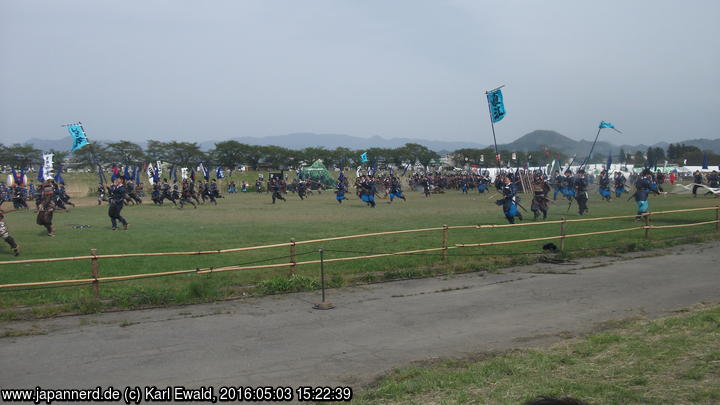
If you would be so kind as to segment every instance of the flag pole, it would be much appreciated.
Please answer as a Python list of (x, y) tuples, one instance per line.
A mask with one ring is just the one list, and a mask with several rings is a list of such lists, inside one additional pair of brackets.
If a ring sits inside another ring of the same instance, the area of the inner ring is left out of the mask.
[[(498, 173), (500, 169), (500, 162), (495, 132), (494, 128), (494, 124), (491, 107), (489, 101), (488, 104), (489, 116), (490, 118), (494, 144), (495, 155), (495, 159), (497, 164)], [(485, 92), (486, 97), (487, 99), (487, 95), (506, 86), (502, 85), (496, 88)]]
[(590, 151), (588, 155), (581, 165), (580, 168), (581, 169), (585, 167), (591, 156), (597, 141), (600, 133), (602, 129), (602, 127), (599, 127), (596, 136), (592, 145)]

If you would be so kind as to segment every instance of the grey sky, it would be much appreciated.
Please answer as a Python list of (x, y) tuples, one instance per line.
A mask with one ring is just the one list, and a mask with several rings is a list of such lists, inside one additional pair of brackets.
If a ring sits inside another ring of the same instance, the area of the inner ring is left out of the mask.
[(197, 1), (0, 0), (0, 143), (14, 143), (34, 137), (50, 139), (66, 136), (61, 124), (81, 119), (91, 138), (140, 141), (150, 139), (197, 141), (303, 132), (340, 133), (357, 136), (410, 137), (492, 143), (484, 91), (503, 83), (508, 116), (497, 126), (498, 142), (508, 142), (534, 129), (552, 129), (576, 139), (593, 138), (599, 120), (614, 122), (626, 135), (607, 133), (605, 140), (617, 143), (650, 143), (720, 135), (720, 0), (634, 1), (499, 1), (267, 0)]

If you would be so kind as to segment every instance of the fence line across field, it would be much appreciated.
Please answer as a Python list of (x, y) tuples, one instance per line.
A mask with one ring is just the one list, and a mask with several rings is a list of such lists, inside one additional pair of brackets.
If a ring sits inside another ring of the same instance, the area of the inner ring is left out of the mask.
[[(75, 285), (93, 284), (93, 295), (99, 296), (99, 282), (118, 281), (183, 274), (208, 274), (219, 272), (279, 268), (288, 267), (293, 275), (298, 265), (319, 264), (320, 260), (297, 261), (295, 256), (304, 255), (309, 253), (296, 254), (295, 247), (299, 245), (360, 238), (421, 232), (442, 231), (442, 247), (376, 254), (325, 259), (325, 263), (417, 254), (427, 252), (439, 252), (443, 260), (447, 260), (447, 252), (451, 249), (474, 247), (483, 247), (555, 240), (560, 240), (560, 251), (564, 250), (565, 239), (597, 235), (644, 230), (646, 240), (651, 229), (676, 228), (715, 224), (716, 231), (720, 232), (720, 206), (712, 207), (685, 209), (651, 212), (642, 215), (644, 223), (634, 227), (582, 233), (569, 234), (565, 233), (565, 224), (570, 223), (636, 218), (635, 215), (575, 219), (515, 224), (483, 225), (467, 225), (449, 226), (359, 234), (302, 241), (291, 240), (290, 242), (248, 247), (190, 252), (140, 253), (97, 255), (95, 249), (91, 249), (91, 255), (57, 258), (2, 261), (0, 265), (13, 264), (42, 263), (65, 261), (91, 260), (92, 277), (87, 279), (61, 280), (40, 282), (18, 283), (0, 285), (0, 289), (26, 287), (55, 286), (64, 284)], [(291, 247), (290, 255), (261, 261), (277, 260), (281, 258), (289, 258), (289, 263), (229, 266), (169, 271), (165, 272), (103, 277), (99, 277), (99, 259), (106, 259), (176, 255), (196, 255), (230, 253), (272, 248)], [(547, 225), (560, 224), (560, 235), (516, 240), (448, 245), (448, 231), (454, 229), (487, 229)], [(651, 217), (658, 215), (715, 210), (715, 220), (684, 224), (666, 225), (651, 225)]]

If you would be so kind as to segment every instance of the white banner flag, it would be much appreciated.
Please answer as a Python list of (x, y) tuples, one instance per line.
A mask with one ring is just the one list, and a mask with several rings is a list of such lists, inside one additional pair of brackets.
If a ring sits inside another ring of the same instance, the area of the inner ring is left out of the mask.
[(183, 167), (182, 169), (181, 167), (181, 176), (183, 180), (187, 179), (188, 177), (188, 168)]
[(43, 180), (46, 180), (54, 177), (53, 172), (53, 160), (54, 154), (50, 153), (46, 154), (43, 154)]

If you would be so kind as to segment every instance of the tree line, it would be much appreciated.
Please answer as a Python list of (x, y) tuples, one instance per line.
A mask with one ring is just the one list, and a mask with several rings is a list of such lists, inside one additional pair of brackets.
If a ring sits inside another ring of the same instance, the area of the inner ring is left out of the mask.
[[(93, 169), (98, 164), (103, 167), (120, 166), (141, 166), (147, 162), (161, 161), (182, 167), (193, 167), (201, 162), (230, 169), (245, 166), (256, 170), (260, 168), (291, 169), (310, 164), (319, 158), (327, 167), (355, 167), (362, 164), (371, 166), (391, 164), (398, 167), (417, 162), (424, 166), (437, 165), (441, 156), (423, 145), (412, 143), (396, 148), (372, 148), (357, 150), (341, 147), (330, 149), (319, 147), (310, 147), (296, 150), (275, 146), (262, 146), (243, 144), (233, 140), (216, 143), (214, 148), (204, 152), (196, 142), (161, 141), (149, 140), (145, 149), (135, 143), (128, 141), (106, 143), (94, 142), (76, 152), (52, 151), (56, 165)], [(618, 154), (613, 156), (613, 162), (640, 165), (648, 164), (662, 166), (666, 160), (671, 164), (700, 165), (706, 155), (710, 165), (717, 165), (720, 161), (720, 155), (683, 144), (670, 144), (666, 150), (652, 146), (645, 152), (640, 151), (630, 154), (621, 149)], [(544, 166), (555, 160), (566, 163), (574, 158), (562, 152), (549, 150), (522, 152), (503, 150), (499, 152), (503, 166)], [(0, 144), (0, 165), (21, 168), (36, 167), (42, 163), (42, 152), (30, 145), (17, 144), (9, 146)], [(459, 167), (474, 165), (482, 167), (495, 166), (495, 151), (491, 148), (480, 149), (464, 148), (450, 152), (454, 166)], [(606, 163), (607, 155), (596, 153), (590, 158), (590, 163)], [(360, 156), (363, 152), (367, 153), (368, 162), (363, 163)], [(576, 156), (575, 161), (580, 163), (586, 156)]]

